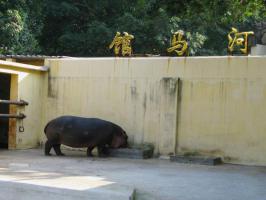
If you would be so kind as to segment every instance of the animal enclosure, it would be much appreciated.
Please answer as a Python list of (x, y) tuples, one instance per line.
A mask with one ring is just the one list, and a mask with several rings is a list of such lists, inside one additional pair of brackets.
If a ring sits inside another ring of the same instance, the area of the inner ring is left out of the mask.
[[(20, 133), (21, 120), (16, 122), (16, 148), (29, 148), (38, 146), (46, 141), (43, 129), (46, 123), (53, 118), (63, 115), (74, 115), (88, 117), (97, 117), (111, 121), (123, 127), (127, 133), (131, 144), (153, 143), (155, 147), (155, 154), (168, 155), (179, 153), (194, 153), (209, 155), (221, 156), (226, 162), (256, 165), (266, 165), (266, 159), (262, 152), (266, 151), (265, 139), (266, 100), (266, 58), (257, 56), (244, 57), (240, 56), (227, 56), (223, 57), (199, 57), (177, 58), (160, 57), (152, 58), (77, 58), (49, 59), (45, 60), (45, 66), (50, 68), (48, 72), (43, 72), (35, 70), (23, 70), (17, 74), (18, 79), (17, 99), (22, 99), (29, 102), (28, 106), (17, 109), (16, 113), (23, 112), (27, 117), (23, 120), (24, 132)], [(1, 65), (1, 70), (5, 69)]]

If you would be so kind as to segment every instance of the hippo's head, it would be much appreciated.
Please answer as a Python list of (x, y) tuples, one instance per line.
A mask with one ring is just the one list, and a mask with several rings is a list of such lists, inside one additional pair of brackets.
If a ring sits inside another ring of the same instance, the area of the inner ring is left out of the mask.
[(111, 147), (114, 148), (121, 148), (125, 147), (123, 148), (127, 147), (127, 141), (128, 137), (126, 133), (122, 128), (118, 127), (119, 128), (116, 128), (114, 132), (112, 141), (111, 143)]

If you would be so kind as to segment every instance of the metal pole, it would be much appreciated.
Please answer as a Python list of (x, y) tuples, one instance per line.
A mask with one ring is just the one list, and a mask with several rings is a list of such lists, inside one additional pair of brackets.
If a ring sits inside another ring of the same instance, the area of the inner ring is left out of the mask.
[(17, 114), (19, 115), (15, 114), (0, 114), (0, 118), (12, 118), (23, 119), (27, 116), (22, 113)]
[(4, 100), (0, 99), (0, 104), (10, 104), (22, 106), (28, 105), (28, 102), (27, 102), (23, 100), (18, 101), (12, 100)]

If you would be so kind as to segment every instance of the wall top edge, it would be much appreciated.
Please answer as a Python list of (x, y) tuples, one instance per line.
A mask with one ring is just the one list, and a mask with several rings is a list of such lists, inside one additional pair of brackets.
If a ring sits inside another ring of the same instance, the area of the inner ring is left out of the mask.
[(87, 57), (63, 58), (47, 59), (48, 61), (52, 61), (56, 60), (58, 61), (62, 61), (66, 60), (67, 61), (72, 60), (70, 61), (82, 60), (86, 61), (87, 60), (98, 60), (102, 61), (107, 60), (185, 60), (204, 59), (255, 59), (253, 58), (262, 59), (266, 59), (266, 55), (264, 56), (199, 56), (181, 57), (168, 57), (164, 56), (152, 57)]

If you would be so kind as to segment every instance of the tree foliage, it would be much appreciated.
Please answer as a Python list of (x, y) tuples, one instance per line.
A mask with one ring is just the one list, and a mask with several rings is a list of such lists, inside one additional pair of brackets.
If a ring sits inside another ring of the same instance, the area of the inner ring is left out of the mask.
[(108, 56), (113, 54), (108, 48), (108, 46), (117, 31), (123, 32), (126, 31), (136, 36), (133, 42), (134, 54), (141, 54), (149, 53), (154, 54), (166, 55), (166, 49), (170, 46), (171, 34), (179, 29), (183, 29), (187, 33), (187, 37), (190, 41), (190, 55), (224, 55), (226, 51), (227, 39), (226, 35), (232, 26), (238, 27), (241, 30), (255, 30), (255, 26), (256, 22), (265, 21), (266, 13), (265, 0), (215, 0), (211, 1), (207, 0), (127, 0), (44, 0), (2, 0), (0, 3), (0, 31), (2, 51), (7, 51), (13, 53), (39, 53), (40, 51), (44, 54), (53, 55), (86, 56)]
[(42, 26), (42, 21), (43, 21), (41, 16), (42, 12), (40, 10), (42, 6), (42, 0), (0, 0), (0, 30), (1, 42), (0, 44), (1, 48), (0, 53), (34, 53), (40, 51), (37, 38), (41, 34)]

